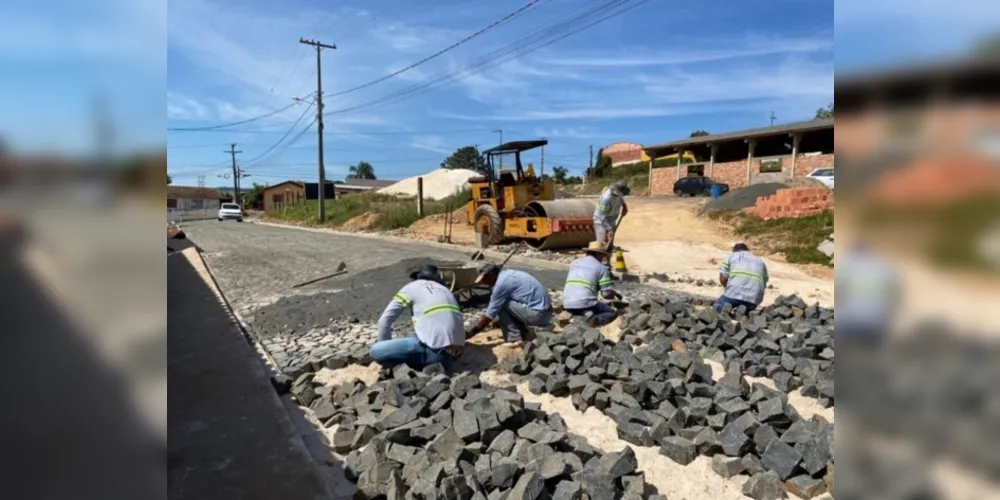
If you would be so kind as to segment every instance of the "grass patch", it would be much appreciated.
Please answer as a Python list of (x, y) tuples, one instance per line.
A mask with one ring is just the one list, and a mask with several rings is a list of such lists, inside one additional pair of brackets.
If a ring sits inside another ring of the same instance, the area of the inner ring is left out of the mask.
[(817, 249), (818, 245), (828, 238), (834, 229), (834, 211), (827, 211), (809, 217), (774, 219), (768, 220), (741, 212), (717, 212), (706, 214), (709, 218), (727, 223), (733, 227), (736, 233), (744, 238), (753, 249), (757, 247), (769, 251), (783, 254), (789, 263), (810, 264), (819, 264), (832, 267), (831, 259)]
[[(368, 212), (378, 214), (369, 228), (379, 230), (389, 230), (407, 227), (420, 219), (417, 213), (416, 201), (412, 199), (402, 199), (394, 196), (375, 193), (362, 193), (353, 195), (343, 196), (334, 200), (325, 201), (326, 217), (325, 227), (339, 227), (351, 219)], [(265, 218), (285, 222), (303, 223), (309, 225), (320, 225), (317, 220), (318, 206), (317, 201), (308, 201), (299, 205), (270, 211), (265, 214)], [(444, 213), (450, 206), (452, 210), (458, 209), (471, 199), (471, 190), (466, 189), (442, 200), (424, 200), (424, 216)]]

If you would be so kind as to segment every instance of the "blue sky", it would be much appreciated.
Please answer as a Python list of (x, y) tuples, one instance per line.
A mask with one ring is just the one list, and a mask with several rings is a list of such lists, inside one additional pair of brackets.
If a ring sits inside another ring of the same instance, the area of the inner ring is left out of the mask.
[[(634, 10), (513, 61), (394, 104), (352, 113), (337, 113), (327, 117), (327, 161), (330, 178), (344, 177), (348, 165), (363, 159), (373, 163), (381, 178), (400, 178), (434, 168), (447, 153), (464, 144), (493, 145), (499, 139), (491, 130), (502, 128), (506, 140), (547, 136), (547, 167), (561, 164), (578, 173), (587, 162), (587, 149), (625, 140), (649, 144), (683, 137), (697, 128), (717, 132), (766, 125), (772, 110), (780, 123), (807, 118), (832, 99), (834, 71), (889, 67), (917, 59), (954, 55), (997, 28), (1000, 3), (975, 0), (842, 0), (822, 0), (715, 0), (710, 2), (650, 0)], [(93, 96), (108, 96), (117, 153), (168, 146), (169, 168), (178, 184), (194, 184), (201, 173), (209, 184), (229, 184), (215, 175), (225, 172), (227, 144), (237, 141), (245, 167), (259, 183), (315, 176), (315, 133), (307, 133), (289, 147), (278, 147), (262, 161), (250, 162), (277, 142), (302, 111), (300, 107), (228, 132), (166, 133), (164, 128), (209, 126), (249, 118), (285, 105), (294, 96), (308, 96), (315, 86), (314, 52), (296, 42), (302, 35), (336, 44), (339, 49), (324, 53), (324, 83), (327, 94), (368, 82), (439, 50), (525, 4), (528, 0), (317, 1), (209, 0), (54, 0), (42, 3), (5, 2), (0, 13), (0, 137), (20, 151), (78, 154), (94, 153)], [(371, 87), (328, 100), (328, 112), (367, 103), (462, 65), (598, 0), (544, 0), (520, 17), (421, 67)]]
[[(380, 178), (400, 179), (436, 168), (449, 153), (464, 145), (492, 146), (499, 141), (499, 128), (505, 140), (547, 137), (546, 169), (560, 164), (579, 174), (588, 162), (588, 150), (624, 140), (648, 144), (684, 137), (697, 128), (718, 132), (768, 125), (772, 110), (780, 122), (807, 119), (833, 99), (833, 1), (791, 0), (692, 2), (653, 1), (536, 51), (390, 105), (326, 116), (325, 146), (328, 177), (344, 178), (350, 165), (360, 160), (371, 162)], [(297, 41), (301, 35), (338, 46), (323, 53), (323, 82), (326, 95), (366, 83), (437, 51), (517, 9), (528, 0), (406, 2), (390, 0), (335, 4), (305, 0), (287, 2), (182, 0), (170, 3), (168, 27), (168, 126), (198, 127), (250, 118), (288, 104), (293, 96), (307, 97), (315, 87), (315, 54)], [(225, 184), (227, 144), (236, 142), (252, 181), (273, 183), (292, 178), (313, 179), (316, 174), (316, 130), (260, 158), (306, 109), (304, 104), (270, 118), (239, 127), (241, 132), (168, 132), (169, 168), (176, 184), (195, 184), (200, 173), (209, 185)], [(513, 20), (415, 69), (365, 89), (327, 100), (327, 112), (367, 103), (444, 72), (456, 70), (510, 42), (564, 18), (597, 1), (543, 0)], [(539, 166), (538, 150), (526, 158)]]

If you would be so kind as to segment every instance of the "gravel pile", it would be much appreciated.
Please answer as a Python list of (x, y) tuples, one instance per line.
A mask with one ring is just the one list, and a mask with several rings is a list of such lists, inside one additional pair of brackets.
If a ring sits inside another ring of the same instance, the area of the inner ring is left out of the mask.
[[(787, 391), (803, 384), (803, 390), (833, 405), (833, 389), (832, 312), (813, 307), (797, 311), (800, 302), (796, 297), (782, 298), (776, 306), (749, 315), (728, 311), (718, 315), (712, 308), (695, 309), (688, 303), (671, 302), (662, 296), (650, 295), (632, 300), (626, 313), (621, 340), (616, 342), (564, 315), (556, 319), (567, 326), (561, 334), (540, 333), (536, 341), (525, 346), (525, 358), (506, 362), (505, 369), (530, 378), (529, 391), (570, 398), (577, 409), (597, 408), (616, 422), (619, 438), (640, 446), (659, 446), (661, 454), (684, 466), (700, 455), (712, 457), (712, 470), (726, 478), (742, 473), (751, 476), (742, 492), (757, 500), (784, 498), (786, 490), (806, 500), (833, 489), (833, 425), (817, 416), (805, 421), (788, 402)], [(748, 383), (744, 376), (752, 373), (772, 375), (779, 390)], [(716, 383), (704, 356), (725, 362), (726, 374)]]
[(569, 433), (561, 415), (545, 413), (538, 404), (527, 403), (514, 389), (484, 386), (476, 375), (466, 373), (448, 376), (441, 365), (433, 365), (418, 373), (402, 364), (371, 387), (357, 380), (334, 387), (313, 385), (312, 375), (301, 375), (290, 388), (300, 403), (311, 408), (316, 418), (326, 427), (337, 426), (331, 443), (335, 452), (346, 456), (346, 473), (359, 487), (354, 499), (495, 499), (520, 500), (549, 499), (664, 499), (652, 494), (631, 447), (616, 453), (602, 453), (583, 438)]
[(422, 175), (409, 178), (378, 190), (378, 193), (405, 196), (414, 196), (418, 195), (417, 181), (418, 177), (423, 177), (423, 194), (426, 199), (433, 199), (440, 200), (453, 195), (457, 192), (469, 187), (468, 179), (481, 176), (477, 171), (458, 169), (445, 169), (441, 168)]
[(760, 184), (754, 184), (744, 188), (735, 189), (721, 196), (715, 200), (711, 200), (706, 203), (703, 209), (704, 212), (727, 211), (740, 210), (754, 206), (759, 197), (774, 195), (779, 189), (783, 189), (789, 187), (781, 183), (762, 183)]

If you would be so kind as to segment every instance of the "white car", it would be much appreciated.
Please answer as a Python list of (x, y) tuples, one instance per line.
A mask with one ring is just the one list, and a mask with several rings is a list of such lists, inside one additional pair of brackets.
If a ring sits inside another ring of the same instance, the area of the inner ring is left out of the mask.
[(225, 219), (234, 219), (239, 222), (243, 222), (243, 215), (241, 207), (237, 204), (233, 203), (222, 203), (222, 204), (218, 212), (217, 220), (222, 221)]
[(821, 182), (830, 189), (834, 190), (834, 168), (819, 168), (809, 173), (807, 177), (815, 179)]

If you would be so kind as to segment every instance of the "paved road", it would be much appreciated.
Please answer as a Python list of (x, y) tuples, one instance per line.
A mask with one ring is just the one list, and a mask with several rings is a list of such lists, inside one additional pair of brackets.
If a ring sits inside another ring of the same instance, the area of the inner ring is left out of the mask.
[[(351, 276), (409, 259), (428, 258), (444, 261), (468, 261), (471, 252), (467, 249), (450, 250), (420, 242), (402, 242), (246, 223), (209, 221), (200, 221), (185, 224), (184, 229), (190, 240), (202, 249), (204, 258), (225, 294), (235, 308), (243, 314), (291, 295), (308, 294), (324, 286), (323, 282), (308, 289), (293, 289), (292, 286), (333, 272), (341, 261), (346, 263)], [(520, 265), (516, 267), (531, 271), (549, 287), (560, 287), (566, 273), (545, 268)]]

